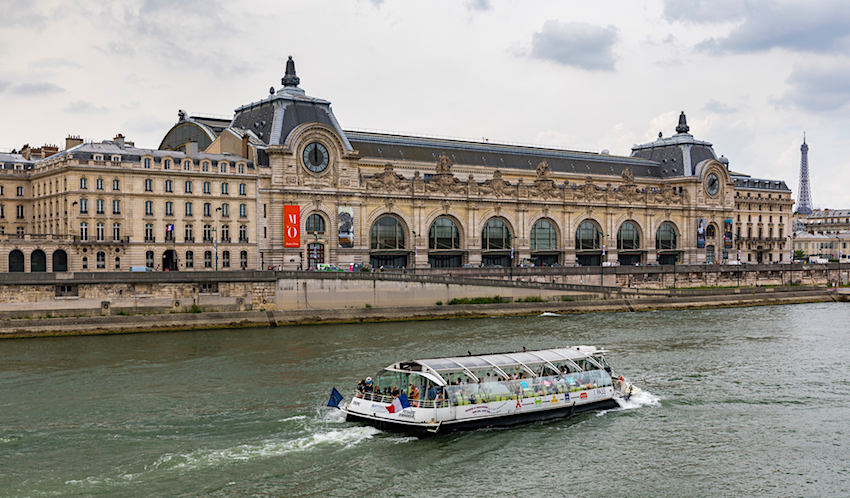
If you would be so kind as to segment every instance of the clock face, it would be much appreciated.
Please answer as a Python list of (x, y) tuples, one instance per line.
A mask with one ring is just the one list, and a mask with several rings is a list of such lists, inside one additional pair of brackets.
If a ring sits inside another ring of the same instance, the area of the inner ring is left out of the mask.
[(706, 190), (709, 195), (716, 195), (719, 190), (719, 180), (715, 173), (710, 173), (706, 178), (705, 184)]
[(325, 146), (317, 142), (313, 142), (306, 146), (303, 153), (303, 161), (306, 167), (311, 171), (315, 173), (319, 173), (325, 170), (329, 163), (329, 154)]

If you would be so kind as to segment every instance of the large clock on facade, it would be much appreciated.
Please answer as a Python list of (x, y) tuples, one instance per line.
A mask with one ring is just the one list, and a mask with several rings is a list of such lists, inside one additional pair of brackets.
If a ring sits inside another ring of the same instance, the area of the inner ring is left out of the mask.
[(716, 195), (719, 190), (719, 179), (715, 173), (710, 173), (706, 178), (705, 183), (705, 187), (708, 194), (713, 196)]
[(303, 154), (303, 161), (307, 169), (315, 173), (319, 173), (325, 170), (329, 163), (329, 154), (327, 148), (323, 145), (317, 142), (312, 142), (305, 147)]

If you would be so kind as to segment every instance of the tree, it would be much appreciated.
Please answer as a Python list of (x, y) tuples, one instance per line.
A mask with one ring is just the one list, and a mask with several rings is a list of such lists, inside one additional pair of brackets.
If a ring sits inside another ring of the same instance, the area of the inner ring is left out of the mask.
[(802, 250), (795, 250), (793, 254), (793, 259), (795, 260), (802, 259), (806, 259), (807, 257), (806, 253)]

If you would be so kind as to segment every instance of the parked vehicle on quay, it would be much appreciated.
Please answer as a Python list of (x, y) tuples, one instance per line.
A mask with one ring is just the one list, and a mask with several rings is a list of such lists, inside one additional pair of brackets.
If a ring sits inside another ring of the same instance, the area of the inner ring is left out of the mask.
[(368, 423), (380, 429), (414, 434), (420, 437), (460, 430), (513, 425), (527, 422), (567, 417), (576, 413), (618, 407), (615, 397), (628, 397), (640, 390), (623, 377), (614, 373), (604, 356), (607, 351), (590, 346), (580, 346), (553, 349), (404, 361), (390, 365), (376, 374), (374, 380), (370, 377), (351, 393), (352, 398), (348, 402), (334, 387), (328, 404), (345, 412), (347, 421)]

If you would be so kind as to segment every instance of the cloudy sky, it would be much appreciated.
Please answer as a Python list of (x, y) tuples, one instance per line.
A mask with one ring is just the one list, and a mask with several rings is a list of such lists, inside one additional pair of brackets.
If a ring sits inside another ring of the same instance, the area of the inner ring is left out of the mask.
[(0, 147), (7, 149), (50, 143), (62, 145), (68, 133), (99, 141), (122, 133), (142, 147), (156, 147), (181, 110), (230, 117), (237, 106), (264, 98), (270, 86), (279, 87), (288, 54), (294, 57), (302, 87), (309, 95), (330, 100), (343, 127), (545, 145), (629, 155), (631, 145), (674, 133), (679, 111), (685, 111), (694, 137), (714, 143), (716, 153), (729, 157), (731, 169), (759, 177), (785, 180), (796, 191), (799, 179), (800, 145), (806, 131), (815, 207), (850, 208), (850, 156), (841, 152), (850, 147), (850, 2), (843, 0), (606, 0), (597, 1), (473, 0), (369, 0), (311, 1), (145, 0), (117, 1), (66, 0), (3, 0), (0, 4)]

